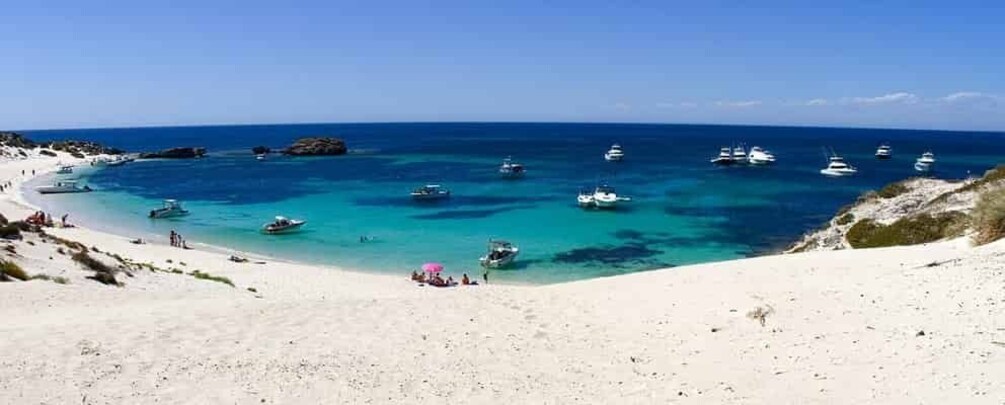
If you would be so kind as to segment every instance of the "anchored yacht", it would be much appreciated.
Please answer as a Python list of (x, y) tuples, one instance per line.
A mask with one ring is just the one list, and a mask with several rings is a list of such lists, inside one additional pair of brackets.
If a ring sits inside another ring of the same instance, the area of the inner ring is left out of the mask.
[(876, 158), (882, 160), (887, 160), (892, 158), (892, 149), (889, 145), (884, 143), (880, 145), (877, 149), (875, 153)]
[(515, 162), (510, 158), (506, 158), (503, 162), (499, 169), (500, 175), (504, 178), (511, 179), (523, 177), (525, 173), (525, 169), (523, 165), (519, 163)]
[(915, 170), (921, 172), (928, 172), (932, 170), (936, 161), (933, 153), (929, 151), (922, 154), (922, 156), (917, 159), (914, 165)]
[(753, 146), (750, 150), (748, 157), (748, 162), (753, 165), (769, 165), (775, 163), (775, 156), (769, 151), (765, 150), (757, 146)]
[(857, 173), (858, 170), (846, 163), (842, 157), (834, 155), (829, 158), (829, 162), (828, 166), (820, 171), (820, 173), (826, 176), (837, 177), (850, 176)]
[(39, 193), (44, 194), (74, 193), (89, 192), (93, 190), (88, 186), (80, 186), (74, 181), (61, 181), (47, 186), (42, 186), (35, 188)]
[(437, 184), (428, 184), (412, 191), (410, 195), (415, 200), (420, 200), (424, 201), (444, 199), (450, 197), (450, 191)]
[(624, 152), (619, 144), (613, 144), (609, 150), (605, 153), (604, 157), (606, 161), (621, 161), (624, 156)]
[(720, 149), (718, 156), (711, 158), (710, 162), (717, 165), (732, 165), (734, 162), (732, 156), (730, 147), (724, 147)]
[(281, 216), (276, 216), (273, 222), (263, 225), (262, 232), (268, 234), (277, 234), (290, 233), (300, 229), (307, 221), (291, 219)]

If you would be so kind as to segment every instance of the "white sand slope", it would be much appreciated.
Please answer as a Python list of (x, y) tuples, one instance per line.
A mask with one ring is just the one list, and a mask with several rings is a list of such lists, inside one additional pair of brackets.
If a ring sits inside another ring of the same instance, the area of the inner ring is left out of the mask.
[[(1005, 394), (1005, 242), (974, 249), (962, 240), (913, 247), (809, 253), (731, 261), (542, 287), (492, 285), (446, 289), (415, 286), (404, 274), (398, 278), (268, 260), (266, 264), (231, 263), (225, 254), (173, 248), (160, 244), (132, 245), (127, 238), (81, 229), (55, 229), (50, 232), (140, 262), (229, 277), (236, 287), (185, 275), (142, 270), (129, 277), (120, 274), (124, 287), (109, 287), (84, 278), (88, 273), (40, 240), (16, 243), (17, 261), (30, 273), (68, 277), (67, 286), (41, 280), (0, 284), (0, 403), (647, 403), (1004, 403)], [(0, 179), (19, 176), (22, 167), (50, 168), (54, 162), (40, 158), (0, 164)], [(31, 211), (8, 194), (0, 197), (0, 212), (14, 218)], [(759, 307), (769, 312), (763, 324), (747, 315)]]

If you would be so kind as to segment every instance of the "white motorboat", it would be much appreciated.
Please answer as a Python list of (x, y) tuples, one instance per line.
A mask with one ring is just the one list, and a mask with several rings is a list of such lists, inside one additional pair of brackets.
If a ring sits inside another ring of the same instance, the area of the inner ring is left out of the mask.
[(820, 171), (820, 173), (826, 176), (837, 177), (850, 176), (857, 173), (857, 169), (846, 163), (842, 157), (835, 155), (830, 157), (828, 166)]
[(613, 144), (610, 148), (604, 155), (605, 161), (621, 161), (624, 157), (624, 152), (619, 144)]
[(614, 208), (619, 200), (614, 188), (606, 185), (601, 185), (596, 188), (593, 194), (595, 206), (603, 209), (610, 208)]
[(93, 190), (88, 186), (80, 186), (74, 181), (60, 181), (48, 186), (41, 186), (36, 188), (36, 191), (42, 194), (74, 193), (89, 192)]
[(72, 174), (73, 172), (73, 167), (69, 165), (60, 165), (57, 171), (56, 170), (56, 174)]
[(748, 162), (753, 165), (769, 165), (775, 163), (775, 156), (769, 151), (765, 150), (757, 146), (755, 146), (750, 149), (748, 156)]
[(884, 143), (880, 145), (877, 149), (875, 153), (876, 158), (882, 160), (887, 160), (892, 158), (892, 149), (889, 145)]
[(420, 200), (424, 201), (444, 199), (450, 197), (450, 191), (437, 184), (428, 184), (412, 191), (410, 195), (415, 200)]
[(519, 163), (515, 162), (510, 158), (506, 158), (503, 162), (499, 169), (500, 175), (504, 178), (511, 179), (523, 177), (525, 173), (525, 169), (523, 165)]
[(185, 210), (177, 200), (172, 199), (168, 199), (163, 201), (163, 206), (157, 209), (151, 210), (149, 214), (149, 218), (159, 219), (160, 218), (168, 218), (182, 216), (189, 214), (189, 211)]
[(577, 199), (578, 204), (584, 208), (614, 209), (619, 202), (624, 202), (631, 201), (631, 198), (618, 196), (614, 188), (607, 185), (599, 185), (593, 191), (585, 190), (581, 191)]
[(504, 267), (512, 263), (519, 253), (519, 248), (511, 243), (503, 240), (490, 240), (487, 253), (479, 259), (481, 266), (488, 268), (499, 268)]
[(579, 206), (586, 208), (591, 208), (595, 206), (595, 201), (593, 191), (586, 189), (582, 189), (577, 198), (577, 202)]
[(259, 154), (257, 155), (256, 156), (256, 160), (261, 161), (266, 160), (266, 155), (264, 154)]
[(742, 145), (734, 146), (731, 157), (734, 163), (747, 163), (748, 159), (747, 153)]
[(302, 220), (291, 219), (281, 216), (276, 216), (273, 222), (263, 225), (262, 232), (269, 234), (277, 234), (290, 233), (298, 230), (307, 222)]
[(720, 149), (718, 156), (711, 158), (710, 162), (717, 165), (732, 165), (734, 162), (732, 157), (731, 148), (728, 147), (724, 147)]
[(933, 153), (929, 151), (922, 154), (922, 156), (917, 159), (914, 165), (915, 170), (921, 172), (928, 172), (932, 170), (936, 161)]

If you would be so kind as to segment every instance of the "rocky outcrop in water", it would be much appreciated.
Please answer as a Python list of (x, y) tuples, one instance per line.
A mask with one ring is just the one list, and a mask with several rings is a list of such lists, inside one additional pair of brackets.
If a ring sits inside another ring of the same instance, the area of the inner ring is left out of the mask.
[(324, 137), (312, 137), (299, 139), (282, 152), (285, 154), (295, 156), (325, 156), (342, 155), (347, 153), (347, 147), (344, 141), (338, 138)]
[(32, 149), (38, 147), (38, 144), (20, 134), (13, 132), (8, 132), (0, 131), (0, 146), (17, 147), (15, 148)]
[(263, 146), (257, 146), (253, 148), (252, 149), (253, 154), (258, 155), (266, 154), (271, 153), (271, 149), (269, 147)]
[(199, 147), (178, 147), (155, 152), (142, 153), (138, 156), (142, 159), (152, 159), (156, 158), (175, 159), (182, 159), (203, 157), (206, 153), (206, 149)]

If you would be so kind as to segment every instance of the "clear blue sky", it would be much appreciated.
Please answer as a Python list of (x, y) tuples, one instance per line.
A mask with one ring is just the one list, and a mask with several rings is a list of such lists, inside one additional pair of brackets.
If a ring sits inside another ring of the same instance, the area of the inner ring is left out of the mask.
[(974, 3), (964, 1), (750, 2), (654, 1), (628, 5), (605, 1), (441, 1), (437, 2), (325, 1), (177, 1), (151, 2), (131, 1), (4, 1), (0, 27), (0, 128), (14, 129), (231, 123), (414, 121), (588, 121), (775, 124), (1005, 130), (1005, 1)]

